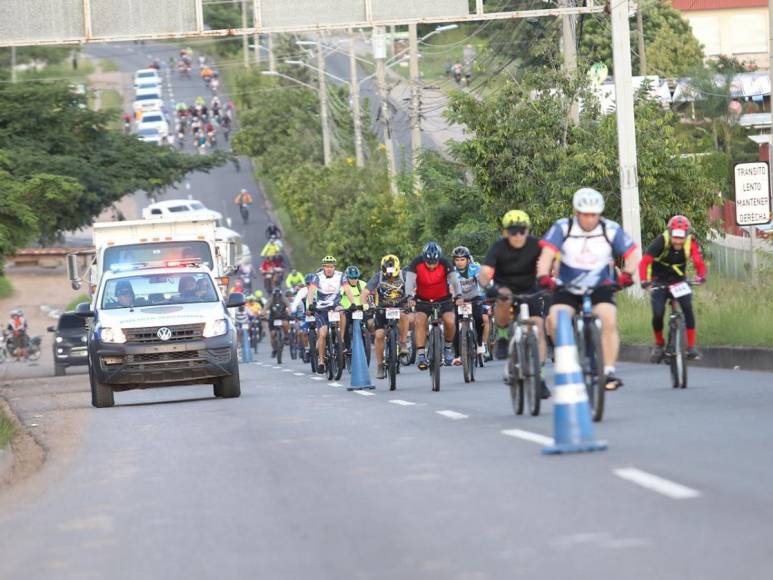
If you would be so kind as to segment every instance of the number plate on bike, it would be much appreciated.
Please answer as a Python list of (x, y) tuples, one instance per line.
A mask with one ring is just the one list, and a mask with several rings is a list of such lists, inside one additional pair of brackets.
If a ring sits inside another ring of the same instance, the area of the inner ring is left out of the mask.
[(472, 311), (473, 309), (471, 304), (465, 304), (463, 305), (458, 307), (458, 313), (464, 315), (468, 316), (472, 315)]
[(671, 294), (674, 298), (678, 298), (692, 294), (691, 293), (691, 288), (687, 282), (680, 282), (682, 283), (674, 284), (669, 286), (669, 290)]
[(275, 327), (279, 327), (283, 325), (283, 320), (279, 319), (273, 321), (273, 326)]
[(311, 315), (307, 315), (305, 318), (305, 321), (308, 322), (313, 322), (316, 320), (315, 316)]
[(387, 308), (386, 311), (386, 318), (389, 320), (399, 320), (401, 316), (401, 310), (398, 308)]
[(328, 314), (328, 321), (331, 322), (339, 322), (340, 320), (340, 313), (335, 311), (330, 311)]
[(361, 311), (357, 310), (352, 312), (352, 319), (355, 320), (363, 320), (363, 314), (365, 314)]

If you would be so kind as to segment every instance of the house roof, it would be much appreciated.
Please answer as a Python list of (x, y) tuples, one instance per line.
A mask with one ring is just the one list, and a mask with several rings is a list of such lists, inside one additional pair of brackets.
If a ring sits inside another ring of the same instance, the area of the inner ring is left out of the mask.
[(768, 0), (672, 0), (672, 5), (674, 9), (685, 12), (692, 11), (723, 10), (766, 7), (768, 6)]

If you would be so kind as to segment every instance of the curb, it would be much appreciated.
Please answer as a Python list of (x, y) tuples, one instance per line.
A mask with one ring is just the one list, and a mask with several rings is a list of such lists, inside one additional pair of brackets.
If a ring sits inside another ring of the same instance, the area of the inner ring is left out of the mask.
[(0, 449), (0, 482), (6, 481), (10, 475), (13, 468), (14, 462), (14, 456), (11, 450), (10, 445), (4, 449)]
[[(701, 349), (701, 358), (696, 361), (691, 361), (689, 365), (697, 367), (773, 372), (773, 349), (758, 347), (705, 347)], [(630, 345), (622, 344), (619, 359), (628, 362), (649, 363), (650, 346), (642, 345)]]

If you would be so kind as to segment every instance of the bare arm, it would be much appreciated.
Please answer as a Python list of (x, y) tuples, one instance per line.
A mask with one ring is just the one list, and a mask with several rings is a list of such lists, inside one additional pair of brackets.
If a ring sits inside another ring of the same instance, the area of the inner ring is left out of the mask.
[(405, 282), (405, 292), (406, 296), (411, 297), (415, 297), (416, 287), (416, 276), (415, 272), (410, 271), (406, 271)]
[(495, 273), (495, 269), (491, 266), (483, 265), (480, 272), (479, 277), (479, 282), (482, 288), (486, 288), (489, 284), (494, 278)]
[(555, 259), (557, 252), (552, 248), (548, 246), (544, 246), (537, 264), (537, 278), (542, 278), (540, 277), (551, 275)]
[(451, 290), (452, 297), (455, 298), (461, 296), (462, 292), (461, 287), (457, 273), (453, 271), (449, 271), (447, 275), (447, 282)]

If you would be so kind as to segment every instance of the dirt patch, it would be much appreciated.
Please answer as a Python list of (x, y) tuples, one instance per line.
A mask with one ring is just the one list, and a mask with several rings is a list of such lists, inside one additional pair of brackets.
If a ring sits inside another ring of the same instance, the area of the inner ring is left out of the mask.
[(10, 471), (0, 477), (0, 488), (11, 485), (26, 478), (37, 471), (42, 466), (45, 456), (43, 449), (25, 429), (8, 404), (4, 400), (0, 400), (0, 409), (15, 427), (15, 432), (10, 444), (10, 450), (12, 454), (12, 462)]

